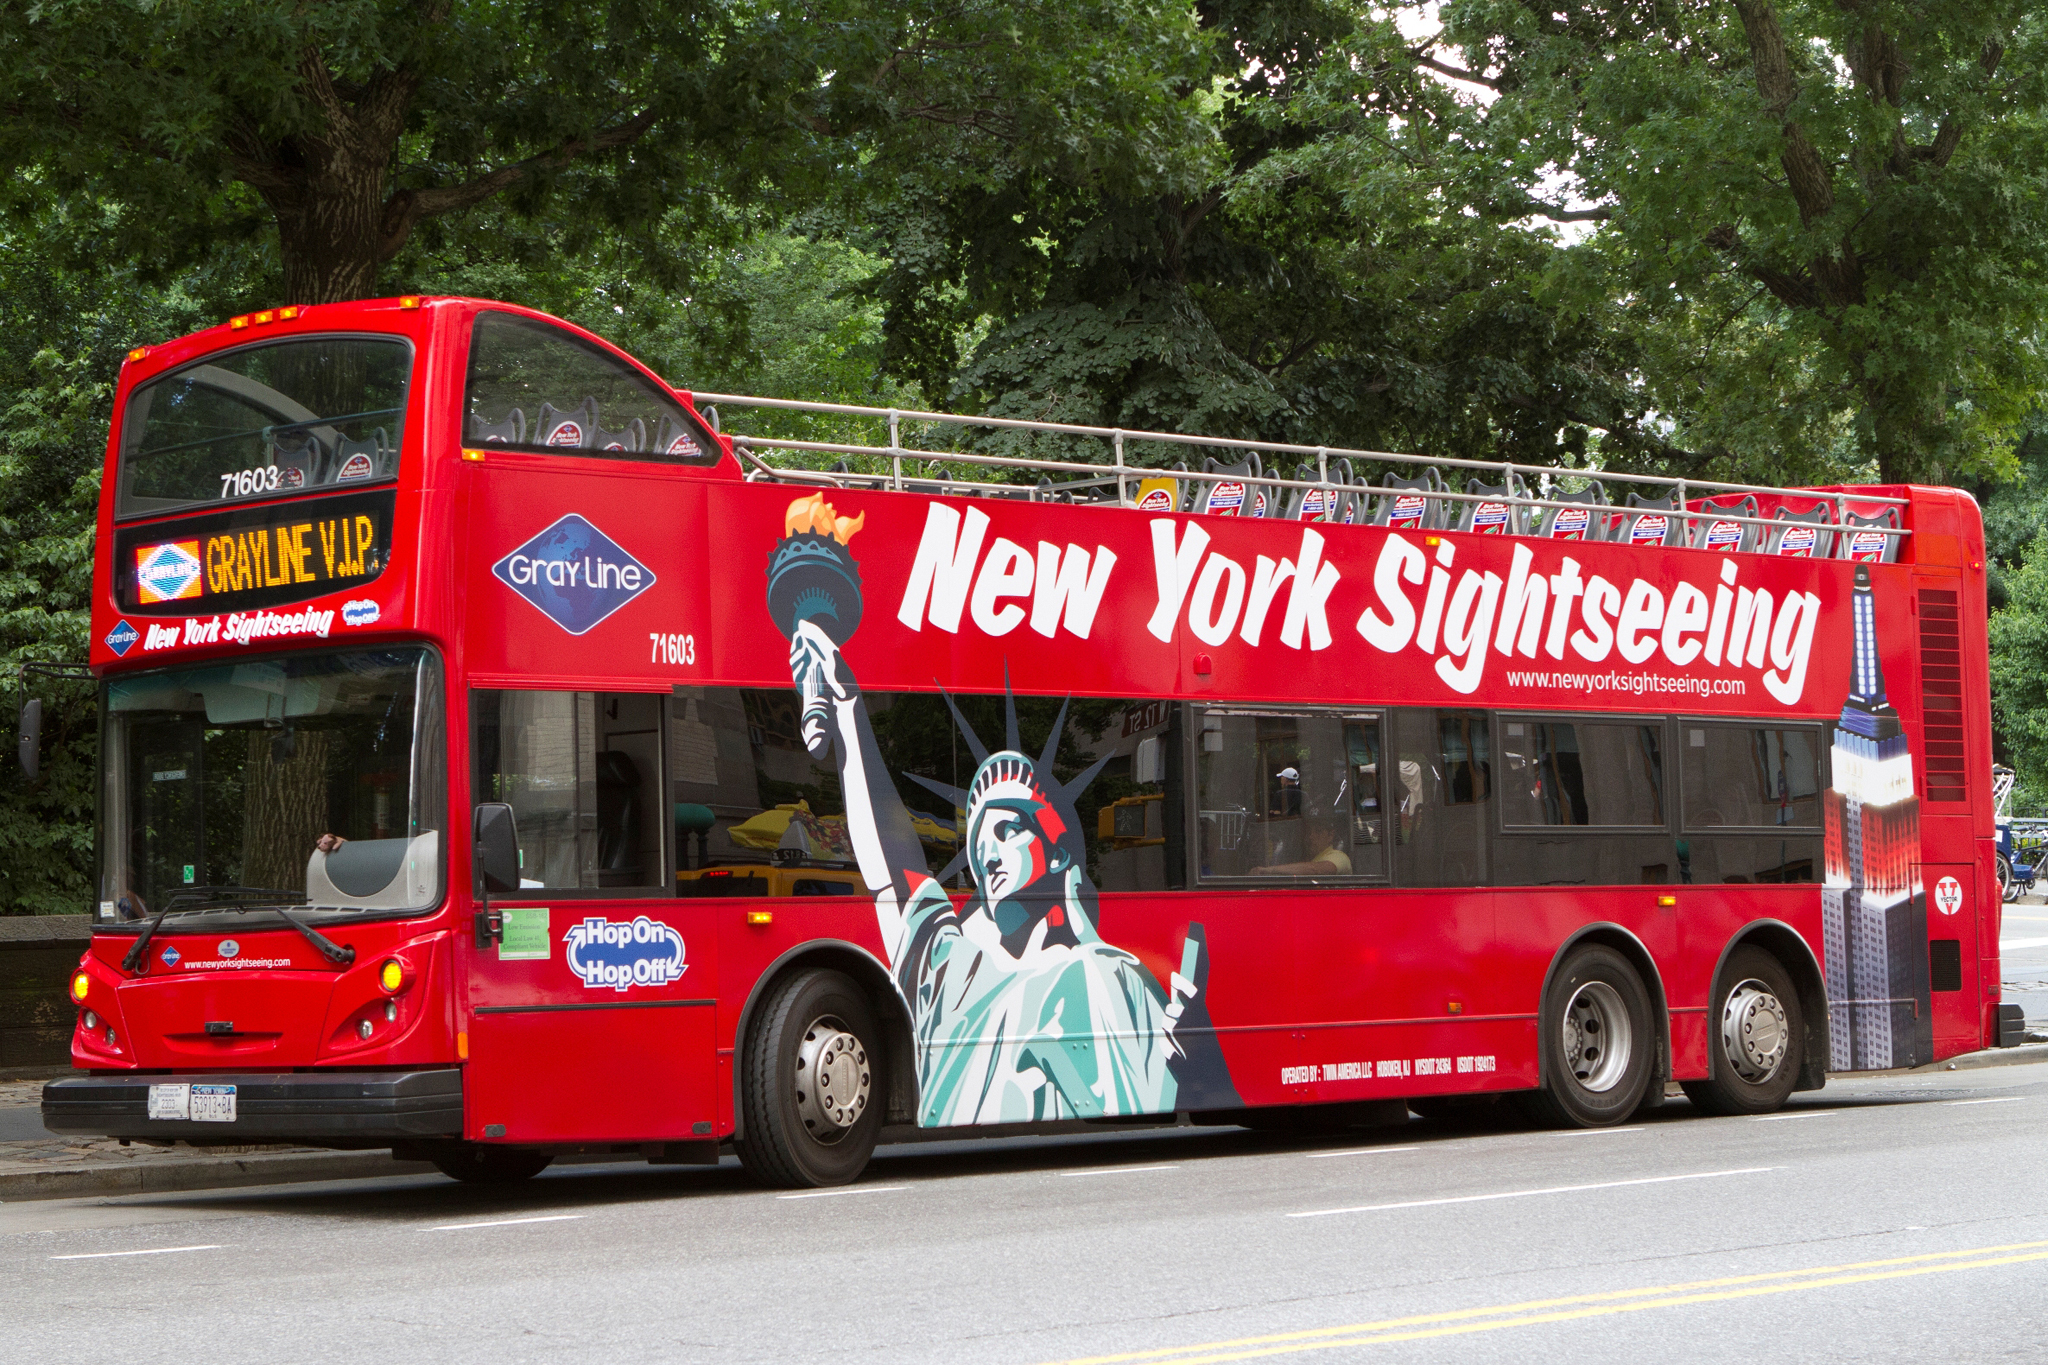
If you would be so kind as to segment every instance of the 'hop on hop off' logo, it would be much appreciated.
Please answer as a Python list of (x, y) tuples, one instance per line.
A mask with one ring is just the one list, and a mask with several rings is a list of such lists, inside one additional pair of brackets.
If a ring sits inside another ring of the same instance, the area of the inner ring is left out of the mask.
[(666, 986), (678, 980), (687, 969), (684, 940), (675, 928), (642, 915), (630, 921), (613, 921), (600, 916), (587, 917), (564, 933), (567, 964), (587, 988), (610, 988), (622, 992), (634, 986)]

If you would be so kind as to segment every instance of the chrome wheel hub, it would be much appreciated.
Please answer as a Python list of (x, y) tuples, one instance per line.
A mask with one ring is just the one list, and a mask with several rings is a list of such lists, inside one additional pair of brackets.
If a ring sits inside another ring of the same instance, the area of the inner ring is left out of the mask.
[(1562, 1053), (1566, 1067), (1584, 1090), (1606, 1092), (1622, 1082), (1632, 1057), (1632, 1026), (1624, 1003), (1614, 987), (1603, 981), (1588, 981), (1574, 992), (1564, 1009), (1562, 1023)]
[(825, 1016), (813, 1021), (805, 1032), (797, 1053), (795, 1088), (798, 1112), (808, 1133), (821, 1143), (834, 1143), (858, 1122), (870, 1100), (872, 1071), (862, 1042), (835, 1017)]
[(1750, 978), (1736, 985), (1727, 998), (1721, 1023), (1723, 1053), (1736, 1073), (1751, 1084), (1762, 1084), (1773, 1078), (1789, 1053), (1789, 1023), (1781, 1002), (1763, 983)]

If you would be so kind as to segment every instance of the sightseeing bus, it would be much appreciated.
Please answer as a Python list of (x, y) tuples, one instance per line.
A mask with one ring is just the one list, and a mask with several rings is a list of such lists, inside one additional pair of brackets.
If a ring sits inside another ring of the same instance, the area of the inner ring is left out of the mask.
[[(90, 664), (102, 691), (93, 939), (73, 978), (75, 1075), (44, 1090), (46, 1127), (137, 1140), (387, 1148), (471, 1181), (522, 1179), (566, 1152), (713, 1164), (728, 1150), (772, 1186), (853, 1181), (888, 1125), (1004, 1132), (1078, 1120), (1187, 1121), (1311, 1130), (1502, 1103), (1553, 1126), (1618, 1124), (1678, 1087), (1707, 1114), (1762, 1114), (1836, 1071), (1916, 1066), (2017, 1038), (2000, 992), (1981, 520), (1966, 494), (1923, 486), (1768, 489), (1205, 437), (696, 395), (578, 327), (502, 302), (413, 297), (262, 311), (129, 355), (119, 381), (99, 512)], [(845, 440), (722, 435), (718, 416), (748, 405), (812, 410)]]

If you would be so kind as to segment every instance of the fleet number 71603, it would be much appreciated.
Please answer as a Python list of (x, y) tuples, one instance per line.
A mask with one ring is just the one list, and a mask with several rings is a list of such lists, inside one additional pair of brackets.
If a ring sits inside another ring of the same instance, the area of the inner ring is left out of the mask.
[(693, 665), (697, 662), (694, 636), (690, 634), (650, 633), (652, 662), (676, 665)]

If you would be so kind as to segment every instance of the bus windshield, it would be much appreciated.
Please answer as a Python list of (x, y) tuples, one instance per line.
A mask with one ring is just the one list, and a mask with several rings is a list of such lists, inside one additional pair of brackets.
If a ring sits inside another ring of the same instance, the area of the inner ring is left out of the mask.
[(326, 336), (255, 345), (209, 357), (140, 386), (132, 393), (123, 419), (116, 516), (148, 515), (198, 505), (370, 484), (396, 478), (412, 353), (409, 342), (395, 337)]
[(122, 677), (106, 684), (102, 773), (104, 824), (99, 921), (112, 923), (139, 921), (171, 903), (291, 904), (353, 912), (430, 910), (440, 899), (446, 768), (439, 665), (433, 653), (417, 647), (305, 654)]

